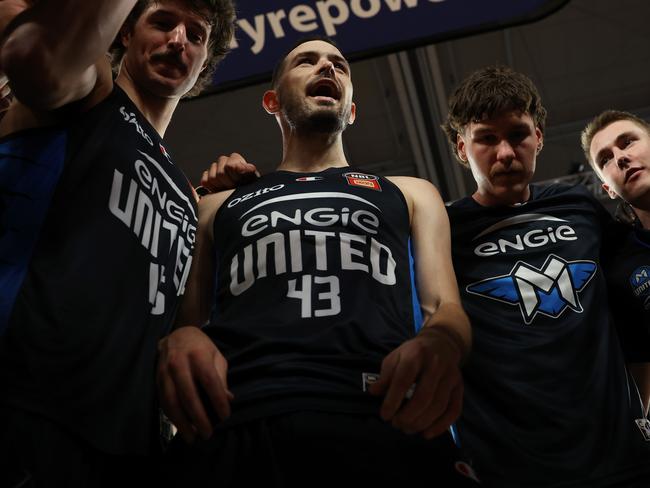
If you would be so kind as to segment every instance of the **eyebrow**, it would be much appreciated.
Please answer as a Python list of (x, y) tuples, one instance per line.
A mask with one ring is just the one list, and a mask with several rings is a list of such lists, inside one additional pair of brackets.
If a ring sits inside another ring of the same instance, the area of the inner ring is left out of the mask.
[[(191, 27), (196, 28), (202, 30), (205, 36), (208, 32), (208, 31), (212, 26), (209, 21), (202, 16), (196, 13), (197, 19), (190, 18), (188, 22)], [(166, 18), (175, 18), (178, 16), (175, 12), (162, 8), (151, 14), (153, 18), (159, 17)]]
[[(471, 133), (474, 135), (482, 135), (488, 133), (494, 132), (495, 128), (493, 127), (478, 127)], [(523, 123), (517, 123), (509, 127), (507, 131), (516, 130), (526, 130), (530, 131), (530, 127), (528, 124), (521, 122)]]
[[(638, 137), (638, 135), (633, 131), (628, 130), (618, 135), (614, 141), (614, 145), (618, 146), (621, 140), (630, 137)], [(608, 145), (602, 149), (595, 155), (594, 162), (598, 163), (602, 157), (611, 152), (610, 145)]]
[[(294, 61), (303, 57), (320, 57), (323, 53), (316, 51), (304, 51), (299, 53), (295, 56)], [(343, 56), (333, 53), (327, 55), (327, 58), (331, 61), (336, 61), (340, 62), (344, 64), (349, 68), (349, 64), (347, 60)]]

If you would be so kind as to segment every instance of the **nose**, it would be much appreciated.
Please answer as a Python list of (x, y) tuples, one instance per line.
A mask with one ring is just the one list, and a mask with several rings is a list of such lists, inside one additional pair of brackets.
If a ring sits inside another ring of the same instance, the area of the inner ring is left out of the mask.
[(187, 41), (187, 34), (186, 29), (184, 24), (180, 23), (170, 31), (169, 30), (168, 44), (172, 49), (183, 50)]
[(333, 76), (335, 73), (334, 65), (333, 62), (326, 58), (322, 58), (319, 63), (318, 66), (318, 70), (319, 74), (327, 74)]
[(624, 150), (614, 146), (613, 151), (613, 155), (617, 165), (619, 168), (623, 168), (629, 164), (630, 160), (628, 156)]
[(508, 141), (504, 139), (498, 144), (497, 149), (497, 159), (505, 163), (510, 163), (515, 157), (515, 153), (512, 145)]

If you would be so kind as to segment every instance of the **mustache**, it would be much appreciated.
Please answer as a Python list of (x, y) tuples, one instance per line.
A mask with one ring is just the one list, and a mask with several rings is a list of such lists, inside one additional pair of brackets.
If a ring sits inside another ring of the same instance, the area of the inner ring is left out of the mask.
[(187, 69), (185, 64), (182, 60), (180, 53), (172, 51), (164, 51), (166, 52), (154, 53), (150, 58), (152, 62), (161, 62), (172, 65), (180, 69), (185, 70)]

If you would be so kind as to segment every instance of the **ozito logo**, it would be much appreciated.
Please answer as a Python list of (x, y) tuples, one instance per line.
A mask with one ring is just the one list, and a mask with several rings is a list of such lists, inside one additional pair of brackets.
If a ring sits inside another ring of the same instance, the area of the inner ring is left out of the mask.
[(348, 185), (360, 187), (374, 190), (381, 191), (381, 188), (378, 177), (373, 175), (369, 175), (361, 173), (350, 172), (342, 175), (346, 178)]

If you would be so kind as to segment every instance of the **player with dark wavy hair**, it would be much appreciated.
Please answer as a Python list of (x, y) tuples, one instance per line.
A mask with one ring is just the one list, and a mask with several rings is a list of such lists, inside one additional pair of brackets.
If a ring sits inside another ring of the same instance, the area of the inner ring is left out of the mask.
[(477, 191), (449, 206), (453, 260), (463, 304), (472, 322), (474, 334), (473, 351), (464, 369), (465, 404), (457, 427), (461, 444), (468, 450), (481, 481), (488, 487), (650, 487), (650, 445), (646, 418), (647, 397), (642, 397), (628, 371), (616, 331), (610, 319), (604, 275), (600, 266), (605, 232), (612, 219), (588, 190), (581, 186), (531, 184), (544, 136), (545, 112), (536, 88), (529, 78), (504, 66), (482, 68), (468, 76), (450, 97), (448, 119), (444, 127), (456, 157), (473, 173)]
[[(0, 123), (0, 391), (0, 463), (0, 486), (87, 487), (150, 485), (153, 481), (152, 456), (159, 448), (159, 417), (155, 402), (154, 369), (157, 341), (168, 332), (189, 270), (197, 222), (195, 196), (186, 177), (173, 163), (162, 139), (180, 98), (190, 92), (224, 53), (233, 34), (234, 11), (230, 1), (163, 0), (137, 3), (133, 0), (36, 2), (9, 22), (0, 52), (0, 63), (17, 98)], [(107, 51), (116, 38), (121, 47), (120, 69), (114, 80)], [(10, 6), (13, 2), (0, 2), (0, 11)]]

